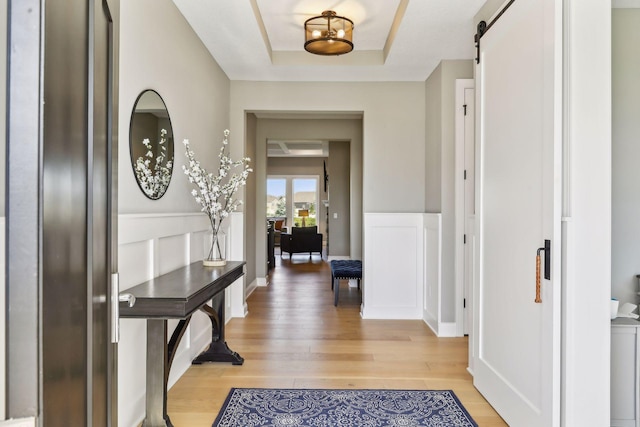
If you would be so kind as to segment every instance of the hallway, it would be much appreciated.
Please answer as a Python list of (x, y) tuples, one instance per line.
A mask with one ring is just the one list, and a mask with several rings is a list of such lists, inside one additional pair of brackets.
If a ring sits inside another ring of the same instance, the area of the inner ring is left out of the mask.
[(356, 288), (349, 288), (346, 282), (342, 280), (339, 305), (334, 308), (329, 265), (316, 254), (312, 258), (298, 253), (291, 258), (277, 256), (269, 286), (257, 288), (248, 299), (249, 313), (245, 319), (235, 318), (227, 324), (226, 335), (228, 345), (246, 359), (244, 365), (216, 364), (192, 366), (169, 392), (168, 413), (175, 426), (211, 426), (231, 387), (349, 388), (438, 389), (452, 389), (480, 427), (490, 427), (506, 425), (472, 385), (472, 379), (467, 370), (467, 337), (438, 339), (421, 320), (362, 320), (360, 316), (360, 294)]

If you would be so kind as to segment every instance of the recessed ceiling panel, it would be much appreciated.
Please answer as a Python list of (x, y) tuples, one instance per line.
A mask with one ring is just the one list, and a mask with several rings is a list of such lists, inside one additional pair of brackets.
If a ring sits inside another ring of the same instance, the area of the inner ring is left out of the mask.
[[(473, 38), (476, 29), (472, 19), (486, 0), (334, 0), (330, 1), (308, 0), (172, 0), (230, 80), (269, 81), (424, 81), (442, 59), (473, 59), (475, 54)], [(354, 20), (354, 52), (340, 56), (322, 57), (304, 51), (303, 21), (328, 9)]]
[(267, 140), (267, 157), (328, 157), (328, 141), (292, 140)]

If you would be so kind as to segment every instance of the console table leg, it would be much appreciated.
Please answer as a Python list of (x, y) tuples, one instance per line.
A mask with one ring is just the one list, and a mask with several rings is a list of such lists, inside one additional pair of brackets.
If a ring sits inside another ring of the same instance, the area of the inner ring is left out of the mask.
[(167, 414), (167, 400), (166, 379), (168, 368), (168, 360), (166, 335), (167, 331), (167, 320), (157, 319), (147, 319), (147, 356), (146, 389), (146, 417), (142, 424), (142, 427), (174, 427)]
[(224, 307), (225, 303), (224, 292), (222, 292), (213, 299), (212, 303), (213, 307), (205, 305), (199, 308), (209, 316), (212, 326), (212, 341), (208, 349), (199, 355), (193, 360), (192, 364), (201, 364), (204, 362), (230, 362), (234, 365), (242, 365), (244, 360), (239, 354), (230, 349), (225, 341), (224, 321), (225, 317)]

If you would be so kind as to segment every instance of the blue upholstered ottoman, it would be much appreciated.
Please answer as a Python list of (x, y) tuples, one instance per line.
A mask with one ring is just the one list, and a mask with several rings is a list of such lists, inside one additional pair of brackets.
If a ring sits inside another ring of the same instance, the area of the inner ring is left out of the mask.
[(332, 279), (332, 288), (334, 291), (334, 305), (338, 306), (339, 290), (339, 279), (358, 279), (358, 289), (360, 289), (360, 283), (362, 276), (362, 262), (359, 260), (332, 260), (330, 263)]

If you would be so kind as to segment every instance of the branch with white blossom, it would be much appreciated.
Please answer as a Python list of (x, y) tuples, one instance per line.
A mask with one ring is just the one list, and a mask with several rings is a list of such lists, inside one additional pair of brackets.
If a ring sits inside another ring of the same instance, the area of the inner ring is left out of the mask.
[[(169, 184), (172, 173), (173, 161), (169, 160), (165, 162), (167, 155), (166, 137), (167, 131), (163, 128), (160, 133), (161, 137), (159, 144), (160, 152), (156, 157), (153, 151), (149, 138), (144, 139), (142, 143), (147, 150), (146, 154), (137, 158), (134, 169), (137, 180), (145, 194), (150, 197), (156, 199), (163, 195)], [(155, 159), (155, 164), (151, 166), (152, 159)]]
[[(217, 174), (207, 172), (200, 164), (191, 148), (188, 139), (183, 140), (187, 161), (183, 168), (184, 173), (188, 176), (189, 181), (196, 186), (191, 192), (201, 209), (209, 218), (214, 235), (218, 234), (222, 221), (231, 213), (237, 210), (243, 201), (234, 198), (235, 191), (246, 184), (249, 173), (253, 171), (249, 165), (250, 159), (246, 157), (236, 161), (232, 161), (227, 152), (229, 131), (225, 130), (222, 145), (219, 154), (219, 165)], [(237, 168), (241, 168), (241, 173), (230, 172)]]

